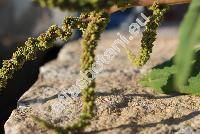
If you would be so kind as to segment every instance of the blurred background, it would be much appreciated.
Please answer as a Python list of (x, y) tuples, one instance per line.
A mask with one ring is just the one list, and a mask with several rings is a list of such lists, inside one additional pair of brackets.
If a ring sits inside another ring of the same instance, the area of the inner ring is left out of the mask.
[[(65, 11), (63, 12), (58, 9), (51, 9), (41, 8), (37, 5), (33, 4), (31, 0), (0, 0), (0, 66), (4, 58), (5, 59), (10, 58), (17, 47), (23, 45), (24, 41), (30, 36), (36, 37), (42, 32), (46, 30), (50, 25), (55, 24), (60, 25), (64, 17), (71, 15), (76, 16), (80, 13), (72, 13)], [(9, 117), (12, 110), (16, 108), (17, 102), (20, 96), (29, 89), (29, 88), (37, 79), (39, 71), (39, 67), (52, 59), (56, 58), (57, 54), (62, 47), (66, 43), (57, 41), (54, 48), (53, 48), (44, 53), (40, 54), (37, 60), (32, 62), (26, 63), (22, 70), (16, 73), (13, 80), (10, 80), (7, 87), (4, 91), (0, 92), (0, 133), (3, 132), (3, 126), (5, 122)], [(115, 13), (111, 15), (111, 21), (107, 28), (107, 30), (117, 29), (125, 31), (128, 31), (128, 26), (135, 21), (138, 15), (142, 12), (148, 14), (147, 8), (142, 7), (136, 7), (128, 10)], [(163, 22), (162, 26), (174, 26), (178, 27), (184, 15), (187, 10), (187, 5), (177, 5), (172, 7), (170, 11), (166, 16), (167, 21)], [(76, 31), (70, 41), (80, 38), (80, 33)]]

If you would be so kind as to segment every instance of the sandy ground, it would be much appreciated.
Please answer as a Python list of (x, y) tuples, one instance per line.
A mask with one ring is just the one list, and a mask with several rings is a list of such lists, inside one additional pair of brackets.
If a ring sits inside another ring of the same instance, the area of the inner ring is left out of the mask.
[[(95, 116), (92, 120), (91, 125), (86, 128), (86, 133), (119, 134), (132, 134), (136, 133), (147, 134), (174, 134), (200, 134), (200, 98), (196, 96), (185, 95), (173, 96), (157, 93), (153, 89), (142, 87), (138, 82), (139, 78), (141, 74), (147, 72), (154, 66), (161, 63), (166, 60), (171, 58), (174, 54), (178, 43), (178, 33), (176, 28), (163, 28), (159, 31), (159, 35), (150, 60), (142, 69), (137, 69), (131, 66), (126, 56), (123, 48), (120, 48), (120, 52), (113, 59), (110, 63), (103, 66), (103, 71), (96, 76), (97, 87), (96, 88), (96, 112)], [(35, 134), (46, 133), (50, 134), (54, 132), (41, 127), (31, 117), (32, 114), (60, 126), (65, 126), (75, 121), (79, 116), (81, 109), (81, 102), (79, 97), (73, 101), (68, 99), (62, 100), (58, 99), (57, 95), (59, 92), (67, 89), (74, 84), (79, 77), (79, 58), (81, 50), (80, 41), (70, 43), (63, 48), (57, 59), (47, 64), (40, 68), (40, 74), (38, 80), (20, 99), (18, 103), (19, 107), (13, 111), (9, 119), (5, 125), (5, 130), (6, 134)], [(113, 31), (104, 33), (95, 54), (102, 55), (107, 48), (119, 37), (115, 34), (119, 31)], [(137, 36), (132, 40), (131, 40), (128, 46), (133, 52), (137, 52), (141, 36)], [(131, 36), (127, 33), (120, 33), (127, 37)]]

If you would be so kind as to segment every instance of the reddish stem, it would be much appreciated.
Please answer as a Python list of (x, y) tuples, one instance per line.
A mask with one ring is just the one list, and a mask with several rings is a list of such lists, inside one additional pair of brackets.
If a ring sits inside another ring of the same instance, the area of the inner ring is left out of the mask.
[[(148, 6), (153, 4), (155, 0), (133, 0), (133, 3), (132, 3), (127, 6), (127, 8), (137, 6)], [(190, 3), (192, 0), (159, 0), (157, 1), (161, 4), (167, 4), (171, 5), (180, 4)], [(109, 13), (113, 13), (120, 10), (121, 9), (116, 6), (114, 6), (107, 10)]]

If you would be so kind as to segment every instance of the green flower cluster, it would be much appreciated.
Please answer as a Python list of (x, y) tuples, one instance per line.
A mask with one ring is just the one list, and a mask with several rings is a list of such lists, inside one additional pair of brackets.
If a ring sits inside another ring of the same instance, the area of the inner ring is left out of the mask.
[(159, 4), (156, 0), (153, 5), (149, 8), (152, 12), (153, 10), (153, 14), (149, 19), (149, 20), (146, 25), (143, 34), (141, 42), (141, 47), (139, 57), (136, 57), (129, 48), (126, 48), (126, 53), (127, 51), (128, 58), (134, 66), (140, 67), (144, 65), (149, 59), (152, 52), (152, 51), (154, 44), (153, 44), (156, 39), (157, 34), (157, 30), (160, 24), (163, 20), (165, 13), (168, 11), (169, 7), (168, 5), (159, 5)]
[(127, 3), (132, 3), (133, 0), (34, 0), (35, 2), (40, 4), (43, 7), (58, 7), (64, 10), (66, 9), (74, 11), (92, 11), (96, 10), (105, 9), (111, 7), (115, 5), (118, 5), (119, 7), (123, 7), (127, 5), (129, 4)]
[[(83, 33), (83, 37), (81, 45), (82, 46), (81, 65), (81, 70), (84, 74), (87, 71), (92, 69), (92, 65), (94, 64), (95, 60), (95, 54), (94, 52), (97, 46), (101, 34), (105, 29), (109, 21), (109, 16), (106, 12), (102, 11), (95, 11), (87, 13), (82, 13), (80, 17), (80, 20), (84, 21), (86, 20), (90, 20), (86, 23), (83, 23), (79, 28)], [(77, 122), (70, 126), (64, 127), (66, 128), (58, 127), (57, 127), (37, 117), (34, 117), (34, 119), (47, 128), (53, 130), (58, 133), (81, 133), (84, 129), (86, 126), (90, 124), (90, 119), (93, 117), (94, 113), (93, 114), (95, 103), (94, 91), (95, 87), (95, 80), (92, 80), (83, 91), (82, 94), (82, 99), (83, 105), (82, 112), (80, 118)], [(87, 78), (92, 78), (91, 74), (87, 74)]]
[(144, 30), (143, 35), (141, 42), (141, 46), (139, 58), (135, 59), (135, 64), (138, 66), (143, 66), (149, 59), (152, 52), (152, 47), (153, 49), (154, 44), (153, 44), (156, 39), (157, 31), (158, 28), (160, 24), (163, 20), (165, 13), (168, 11), (169, 7), (168, 5), (159, 5), (158, 1), (157, 3), (156, 1), (149, 9), (153, 11), (153, 15), (151, 16), (149, 20), (151, 20), (146, 24), (145, 28), (145, 32)]
[(65, 19), (63, 23), (62, 28), (60, 28), (56, 25), (51, 26), (46, 32), (41, 34), (39, 37), (35, 38), (28, 38), (28, 40), (26, 41), (24, 46), (18, 48), (16, 52), (14, 52), (11, 59), (9, 60), (5, 60), (4, 59), (2, 68), (0, 70), (0, 89), (5, 87), (7, 83), (8, 79), (11, 79), (16, 71), (22, 68), (22, 67), (26, 61), (30, 61), (35, 60), (38, 52), (40, 51), (44, 51), (48, 49), (53, 46), (53, 44), (58, 37), (62, 40), (67, 41), (70, 37), (72, 34), (72, 29), (83, 27), (84, 23), (78, 18), (73, 17), (69, 17)]
[[(83, 32), (83, 36), (82, 43), (81, 43), (83, 51), (81, 57), (81, 70), (84, 74), (87, 71), (91, 70), (93, 65), (95, 61), (95, 54), (94, 52), (98, 44), (98, 41), (100, 38), (101, 33), (104, 31), (109, 21), (109, 15), (103, 11), (96, 11), (88, 13), (88, 17), (89, 17), (91, 21), (88, 24), (86, 28)], [(79, 123), (75, 125), (80, 126), (81, 129), (82, 128), (90, 122), (86, 120), (92, 119), (91, 118), (93, 117), (93, 113), (95, 102), (94, 92), (95, 86), (95, 80), (92, 80), (89, 84), (87, 88), (83, 90), (82, 97), (83, 105), (82, 114)], [(89, 78), (92, 78), (91, 74), (87, 74), (88, 79)]]

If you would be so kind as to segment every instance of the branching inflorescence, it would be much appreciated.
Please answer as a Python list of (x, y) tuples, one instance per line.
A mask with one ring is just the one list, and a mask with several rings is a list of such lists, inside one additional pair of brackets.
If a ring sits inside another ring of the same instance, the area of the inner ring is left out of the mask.
[[(88, 24), (93, 18), (89, 17), (88, 18), (82, 17), (86, 15), (84, 15), (82, 14), (80, 18), (76, 17), (67, 17), (63, 22), (63, 24), (61, 28), (60, 28), (56, 25), (52, 25), (46, 32), (42, 33), (39, 37), (35, 38), (30, 37), (25, 43), (25, 45), (17, 49), (17, 51), (13, 53), (12, 58), (9, 60), (5, 60), (4, 59), (2, 68), (0, 70), (0, 89), (5, 87), (7, 83), (8, 79), (11, 79), (16, 71), (22, 68), (25, 62), (33, 60), (35, 60), (37, 56), (37, 53), (41, 51), (44, 51), (52, 47), (53, 47), (53, 43), (55, 42), (57, 38), (59, 38), (64, 41), (66, 41), (71, 37), (73, 28), (74, 29), (79, 29), (83, 31), (83, 33), (85, 33), (85, 29)], [(97, 33), (100, 32), (99, 30)]]
[(37, 52), (46, 50), (53, 46), (53, 44), (57, 38), (60, 38), (62, 40), (67, 41), (70, 37), (72, 34), (72, 29), (80, 28), (84, 26), (84, 24), (81, 20), (81, 19), (74, 17), (69, 17), (64, 20), (62, 28), (60, 28), (56, 25), (51, 26), (46, 32), (42, 34), (37, 38), (29, 38), (25, 43), (25, 45), (17, 49), (17, 51), (13, 53), (13, 55), (11, 59), (9, 60), (5, 60), (4, 59), (2, 68), (0, 70), (0, 89), (5, 87), (7, 83), (8, 79), (10, 79), (12, 78), (14, 73), (18, 70), (21, 69), (25, 62), (28, 61), (35, 60), (37, 55)]
[(170, 6), (164, 5), (159, 5), (158, 1), (157, 3), (156, 1), (149, 9), (153, 11), (153, 15), (149, 18), (149, 20), (146, 25), (145, 28), (141, 42), (141, 47), (139, 56), (137, 57), (132, 53), (130, 49), (126, 49), (128, 57), (131, 62), (134, 66), (140, 67), (144, 65), (149, 59), (152, 52), (152, 47), (153, 49), (154, 44), (153, 44), (156, 39), (157, 31), (157, 30), (164, 17), (165, 13), (168, 11), (169, 7)]
[[(78, 29), (82, 31), (83, 35), (82, 43), (81, 44), (82, 48), (81, 63), (81, 71), (84, 73), (91, 69), (95, 61), (95, 54), (94, 52), (97, 46), (97, 43), (100, 38), (101, 33), (104, 31), (109, 21), (109, 15), (103, 9), (116, 5), (120, 7), (127, 7), (129, 0), (123, 1), (125, 0), (73, 0), (33, 0), (39, 3), (43, 6), (54, 7), (59, 7), (62, 9), (67, 9), (71, 10), (82, 11), (80, 17), (67, 17), (64, 21), (62, 27), (60, 28), (56, 25), (51, 26), (48, 30), (36, 38), (29, 38), (25, 43), (25, 45), (17, 49), (10, 60), (5, 60), (1, 69), (0, 70), (0, 89), (6, 86), (8, 79), (11, 79), (14, 73), (18, 70), (22, 68), (23, 64), (27, 61), (35, 60), (38, 52), (47, 50), (52, 47), (57, 38), (59, 38), (64, 41), (68, 40), (72, 34), (72, 29)], [(90, 120), (94, 114), (95, 99), (94, 94), (95, 82), (93, 79), (82, 92), (82, 99), (83, 105), (82, 112), (80, 118), (77, 122), (70, 126), (64, 127), (66, 128), (57, 127), (37, 117), (34, 118), (46, 127), (54, 130), (59, 133), (79, 133), (84, 130), (85, 127), (90, 124)], [(156, 31), (164, 15), (168, 8), (167, 6), (160, 6), (156, 2), (150, 9), (154, 12), (146, 26), (141, 43), (140, 57), (136, 58), (129, 53), (129, 57), (131, 57), (132, 62), (138, 66), (141, 66), (145, 64), (149, 58), (152, 51), (153, 43), (155, 40), (156, 35)], [(92, 78), (91, 74), (87, 74), (87, 78)]]
[[(101, 33), (103, 32), (109, 21), (109, 16), (106, 12), (102, 11), (93, 11), (93, 12), (81, 14), (80, 19), (81, 20), (91, 20), (86, 24), (81, 23), (81, 29), (83, 33), (83, 38), (81, 43), (83, 51), (81, 57), (81, 70), (84, 74), (87, 71), (92, 69), (92, 65), (94, 64), (95, 60), (95, 56), (94, 51), (97, 47), (97, 43), (100, 38)], [(92, 80), (83, 91), (82, 94), (82, 99), (83, 105), (82, 112), (80, 118), (77, 122), (70, 126), (64, 127), (66, 128), (57, 127), (43, 120), (36, 117), (34, 118), (41, 124), (50, 129), (52, 129), (58, 133), (80, 133), (86, 126), (90, 124), (90, 120), (93, 116), (95, 114), (93, 114), (95, 103), (94, 93), (95, 85), (95, 80)], [(92, 78), (91, 74), (87, 74), (87, 78)]]

